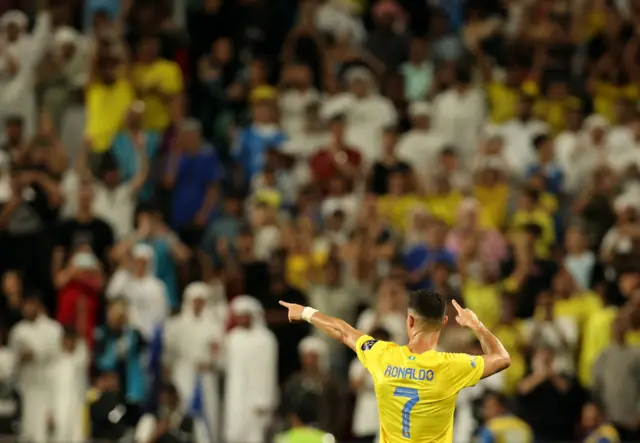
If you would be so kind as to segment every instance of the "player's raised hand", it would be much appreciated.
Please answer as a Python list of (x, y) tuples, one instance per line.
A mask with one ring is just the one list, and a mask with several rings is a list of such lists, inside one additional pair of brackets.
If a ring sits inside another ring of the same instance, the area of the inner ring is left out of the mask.
[(455, 300), (452, 300), (452, 303), (457, 312), (456, 320), (458, 324), (464, 327), (467, 327), (472, 329), (480, 324), (479, 320), (475, 313), (469, 309), (462, 308)]
[(288, 318), (290, 322), (297, 322), (302, 321), (302, 312), (304, 308), (303, 306), (296, 304), (290, 303), (280, 300), (279, 304), (288, 309)]

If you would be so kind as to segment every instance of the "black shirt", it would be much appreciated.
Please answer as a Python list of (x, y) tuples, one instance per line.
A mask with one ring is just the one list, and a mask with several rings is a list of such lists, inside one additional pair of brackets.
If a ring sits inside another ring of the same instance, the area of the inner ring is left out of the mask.
[(377, 195), (384, 195), (388, 193), (388, 178), (391, 173), (396, 172), (407, 172), (411, 171), (411, 166), (407, 163), (403, 161), (398, 161), (396, 164), (390, 165), (380, 162), (376, 162), (372, 167), (371, 178), (371, 192)]
[(74, 219), (69, 219), (62, 222), (58, 227), (57, 246), (63, 246), (67, 255), (66, 259), (78, 246), (89, 245), (97, 257), (106, 264), (108, 251), (114, 245), (114, 236), (112, 228), (104, 221), (94, 217), (91, 221), (81, 222)]

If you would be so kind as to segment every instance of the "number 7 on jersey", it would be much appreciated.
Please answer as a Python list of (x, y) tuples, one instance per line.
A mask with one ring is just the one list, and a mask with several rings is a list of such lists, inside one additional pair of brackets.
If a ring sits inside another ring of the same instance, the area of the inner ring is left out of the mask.
[(397, 387), (394, 392), (393, 396), (407, 398), (407, 401), (402, 409), (402, 434), (404, 438), (411, 438), (410, 423), (411, 425), (411, 412), (419, 400), (419, 393), (417, 389), (409, 388)]

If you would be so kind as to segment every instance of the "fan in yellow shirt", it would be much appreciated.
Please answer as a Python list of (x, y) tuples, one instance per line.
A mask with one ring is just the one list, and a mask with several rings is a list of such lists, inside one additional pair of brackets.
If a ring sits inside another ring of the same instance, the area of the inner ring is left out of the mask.
[(449, 177), (442, 175), (436, 178), (435, 188), (435, 192), (426, 198), (427, 205), (432, 216), (440, 220), (450, 227), (455, 224), (457, 218), (459, 206), (463, 199), (463, 193), (452, 188)]
[(421, 290), (410, 293), (406, 321), (409, 344), (403, 347), (391, 342), (378, 340), (357, 330), (344, 321), (324, 314), (311, 307), (305, 307), (280, 301), (287, 308), (290, 321), (307, 321), (331, 337), (342, 342), (357, 353), (357, 357), (372, 376), (378, 404), (381, 443), (404, 443), (408, 441), (419, 443), (451, 443), (453, 436), (453, 420), (457, 395), (460, 390), (507, 368), (511, 364), (509, 355), (497, 338), (482, 324), (471, 310), (462, 308), (453, 300), (453, 305), (456, 310), (456, 320), (460, 326), (469, 328), (479, 340), (486, 354), (479, 356), (436, 351), (442, 328), (446, 325), (448, 318), (445, 314), (447, 300), (442, 295), (430, 290)]
[(566, 126), (565, 117), (569, 109), (580, 109), (581, 103), (579, 99), (570, 95), (568, 85), (564, 82), (560, 81), (556, 81), (549, 84), (545, 93), (536, 103), (534, 107), (534, 111), (536, 115), (548, 124), (551, 129), (552, 135), (558, 135)]
[(494, 328), (494, 332), (511, 356), (512, 365), (505, 372), (505, 382), (503, 390), (505, 394), (515, 394), (518, 383), (526, 375), (527, 367), (524, 351), (527, 343), (524, 333), (524, 329), (523, 322), (515, 317), (515, 296), (511, 294), (503, 294), (501, 304), (501, 316), (499, 322)]
[(183, 79), (181, 70), (177, 63), (159, 57), (159, 41), (154, 37), (150, 37), (141, 41), (139, 45), (139, 61), (133, 65), (132, 78), (136, 91), (145, 104), (145, 112), (143, 118), (145, 129), (156, 131), (161, 134), (169, 127), (172, 121), (172, 117), (178, 114), (180, 106), (179, 97), (183, 89)]
[(388, 188), (389, 193), (378, 198), (377, 203), (377, 211), (380, 218), (386, 221), (396, 232), (400, 233), (404, 232), (407, 225), (410, 221), (410, 216), (417, 211), (423, 211), (427, 209), (427, 205), (422, 198), (417, 195), (407, 192), (408, 184), (408, 178), (405, 172), (401, 171), (391, 171), (388, 176), (389, 184)]
[(500, 166), (499, 160), (495, 159), (478, 166), (475, 175), (475, 181), (473, 189), (473, 194), (480, 204), (480, 211), (479, 220), (481, 227), (489, 229), (502, 229), (506, 218), (510, 192), (503, 172)]
[(484, 426), (478, 433), (477, 443), (533, 443), (533, 432), (531, 428), (525, 421), (510, 413), (507, 407), (507, 399), (500, 393), (490, 392), (484, 395), (482, 403), (482, 411), (485, 422)]
[(638, 87), (632, 84), (624, 85), (618, 85), (612, 82), (601, 80), (594, 80), (588, 85), (593, 98), (594, 113), (606, 117), (609, 122), (613, 124), (618, 123), (618, 107), (621, 101), (634, 102), (638, 100), (639, 96)]
[(592, 402), (584, 405), (582, 411), (580, 426), (585, 432), (587, 436), (583, 443), (620, 443), (620, 437), (616, 428), (606, 421), (605, 416), (605, 412), (601, 405)]
[(121, 128), (135, 96), (133, 87), (129, 80), (118, 65), (118, 61), (111, 57), (104, 57), (97, 61), (95, 78), (88, 84), (85, 92), (86, 110), (86, 124), (85, 133), (89, 140), (93, 151), (97, 153), (103, 153), (109, 150), (116, 135)]
[(535, 246), (535, 251), (538, 258), (547, 258), (550, 254), (550, 247), (555, 243), (555, 232), (553, 219), (545, 209), (543, 209), (540, 203), (540, 195), (538, 191), (531, 189), (526, 189), (520, 197), (518, 207), (512, 217), (511, 224), (511, 229), (512, 233), (520, 230), (527, 225), (535, 225), (539, 226), (541, 233), (540, 238), (537, 239)]

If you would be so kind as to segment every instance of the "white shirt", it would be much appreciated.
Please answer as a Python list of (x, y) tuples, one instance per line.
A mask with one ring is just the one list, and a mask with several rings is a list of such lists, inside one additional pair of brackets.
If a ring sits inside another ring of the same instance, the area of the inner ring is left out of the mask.
[(282, 145), (282, 152), (291, 155), (298, 157), (302, 159), (306, 159), (317, 152), (321, 148), (329, 144), (331, 140), (331, 137), (329, 133), (322, 131), (323, 132), (303, 133), (294, 134)]
[[(557, 317), (551, 322), (546, 322), (542, 323), (537, 345), (546, 345), (556, 350), (556, 358), (554, 362), (557, 371), (570, 375), (574, 373), (575, 367), (573, 353), (578, 340), (579, 334), (578, 326), (573, 318), (565, 317)], [(527, 320), (524, 324), (524, 335), (527, 342), (531, 341), (535, 323), (533, 320)], [(568, 346), (568, 348), (562, 348), (563, 340)]]
[(315, 25), (318, 30), (332, 35), (338, 37), (342, 37), (346, 35), (350, 35), (350, 41), (354, 44), (363, 43), (366, 37), (366, 31), (360, 19), (350, 14), (347, 8), (342, 6), (337, 1), (326, 1), (317, 8), (315, 18)]
[(432, 164), (445, 144), (444, 136), (431, 130), (412, 129), (403, 135), (399, 140), (396, 149), (396, 155), (401, 159), (409, 163), (424, 182), (426, 178), (426, 165)]
[(476, 88), (471, 88), (461, 93), (452, 89), (442, 92), (434, 99), (433, 108), (433, 126), (436, 131), (442, 134), (447, 143), (451, 144), (457, 149), (461, 159), (470, 159), (477, 150), (478, 138), (482, 126), (484, 122), (487, 109), (483, 92)]
[(279, 98), (279, 105), (281, 120), (281, 125), (284, 132), (290, 137), (303, 132), (305, 121), (305, 111), (309, 105), (319, 100), (320, 96), (317, 90), (312, 88), (305, 91), (300, 91), (296, 89), (288, 89), (281, 94)]
[(392, 341), (400, 345), (405, 345), (408, 341), (406, 326), (406, 316), (396, 312), (383, 315), (380, 319), (378, 325), (374, 324), (376, 313), (374, 309), (367, 309), (359, 316), (357, 323), (357, 329), (367, 333), (370, 333), (376, 326), (380, 326), (385, 329), (390, 333)]
[(263, 261), (268, 261), (271, 257), (272, 253), (279, 247), (281, 238), (280, 231), (277, 226), (271, 225), (260, 227), (255, 233), (254, 252), (257, 259)]
[(133, 232), (133, 222), (135, 207), (135, 199), (130, 182), (125, 182), (113, 189), (109, 189), (101, 183), (94, 184), (94, 193), (93, 210), (96, 217), (101, 218), (111, 225), (116, 238), (120, 239)]
[(365, 97), (360, 99), (349, 93), (343, 93), (330, 98), (323, 104), (320, 112), (322, 117), (328, 119), (343, 112), (346, 116), (346, 123), (347, 127), (345, 137), (347, 144), (359, 150), (365, 162), (370, 164), (381, 155), (381, 148), (382, 132), (385, 127), (395, 125), (397, 121), (397, 114), (395, 108), (390, 100), (376, 93), (372, 93)]
[(354, 359), (350, 364), (349, 373), (349, 379), (353, 382), (363, 380), (362, 385), (356, 394), (355, 406), (353, 414), (352, 431), (355, 437), (362, 437), (374, 435), (379, 431), (379, 417), (377, 406), (377, 400), (372, 377), (358, 359)]
[(515, 119), (511, 119), (498, 127), (498, 131), (502, 136), (504, 140), (504, 155), (509, 165), (510, 170), (519, 175), (523, 175), (528, 165), (536, 161), (536, 152), (533, 143), (533, 139), (537, 136), (548, 132), (548, 127), (546, 123), (536, 119), (525, 121)]
[(321, 211), (323, 218), (327, 218), (337, 211), (342, 211), (345, 215), (345, 224), (350, 227), (354, 223), (358, 213), (358, 198), (353, 194), (348, 194), (343, 196), (328, 197), (322, 202)]

